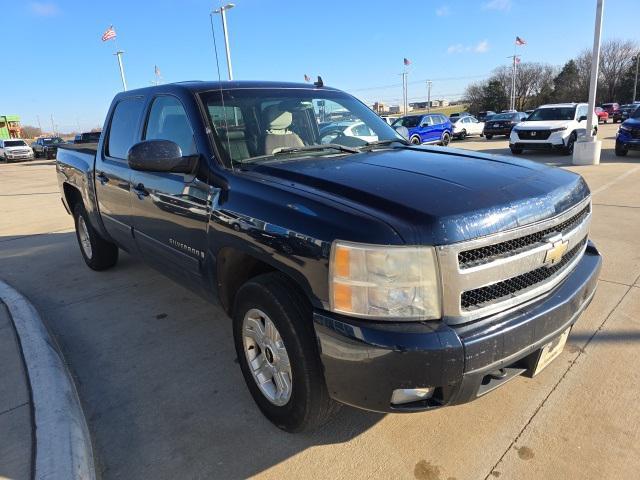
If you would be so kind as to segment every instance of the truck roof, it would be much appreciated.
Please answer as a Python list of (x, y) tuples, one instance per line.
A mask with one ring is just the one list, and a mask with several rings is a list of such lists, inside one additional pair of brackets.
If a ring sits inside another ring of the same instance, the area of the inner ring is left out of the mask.
[(158, 91), (172, 91), (185, 90), (194, 93), (221, 89), (225, 90), (232, 89), (257, 89), (261, 88), (270, 89), (312, 89), (338, 91), (337, 89), (325, 86), (319, 87), (309, 83), (284, 82), (276, 81), (253, 81), (249, 80), (237, 81), (195, 81), (185, 81), (154, 86), (146, 87), (119, 93), (118, 96), (129, 95), (133, 93), (148, 94)]
[(538, 108), (554, 108), (571, 107), (575, 107), (578, 105), (585, 104), (587, 103), (580, 103), (572, 102), (574, 103), (567, 102), (567, 103), (547, 104), (539, 106)]

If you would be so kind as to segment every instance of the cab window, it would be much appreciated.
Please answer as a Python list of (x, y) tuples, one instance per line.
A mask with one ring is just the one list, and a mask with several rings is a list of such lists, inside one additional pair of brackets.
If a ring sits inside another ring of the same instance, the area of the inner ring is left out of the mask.
[(144, 104), (142, 97), (122, 99), (116, 106), (113, 113), (110, 126), (106, 155), (118, 159), (126, 159), (130, 147), (136, 142), (139, 123)]
[(172, 141), (180, 146), (183, 156), (188, 156), (196, 153), (193, 130), (190, 125), (185, 109), (181, 103), (177, 98), (170, 96), (160, 96), (154, 100), (150, 111), (144, 137), (144, 140), (159, 139)]

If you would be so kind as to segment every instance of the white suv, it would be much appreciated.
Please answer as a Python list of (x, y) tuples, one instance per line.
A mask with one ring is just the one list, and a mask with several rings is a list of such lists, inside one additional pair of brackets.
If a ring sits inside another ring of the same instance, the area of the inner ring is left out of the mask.
[[(513, 154), (521, 154), (524, 149), (560, 149), (565, 156), (572, 154), (575, 141), (586, 134), (588, 104), (584, 103), (546, 104), (538, 108), (525, 120), (513, 128), (510, 135), (509, 145)], [(597, 126), (597, 119), (593, 124)]]
[(34, 153), (31, 147), (22, 139), (5, 139), (0, 141), (0, 158), (7, 162), (14, 160), (30, 160), (34, 158)]

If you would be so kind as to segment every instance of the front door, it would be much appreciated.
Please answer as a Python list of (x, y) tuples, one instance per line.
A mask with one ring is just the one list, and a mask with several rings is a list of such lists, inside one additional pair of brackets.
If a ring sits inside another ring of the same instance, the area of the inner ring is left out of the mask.
[(131, 184), (131, 172), (127, 163), (127, 154), (130, 147), (138, 141), (140, 120), (144, 107), (144, 99), (140, 97), (131, 97), (120, 100), (113, 109), (107, 135), (101, 145), (102, 150), (97, 154), (95, 177), (97, 201), (103, 223), (108, 233), (119, 246), (131, 252), (135, 249), (135, 243), (132, 235), (131, 224), (131, 200), (130, 196)]
[[(193, 275), (200, 275), (200, 266), (205, 257), (206, 245), (206, 230), (209, 213), (208, 197), (209, 189), (207, 184), (201, 181), (193, 174), (132, 171), (132, 191), (131, 195), (134, 233), (138, 247), (145, 259), (151, 263), (162, 265), (163, 269), (177, 270)], [(173, 141), (180, 146), (183, 156), (197, 155), (193, 132), (184, 108), (180, 101), (174, 96), (162, 95), (155, 98), (151, 104), (143, 136), (143, 140), (160, 139)]]

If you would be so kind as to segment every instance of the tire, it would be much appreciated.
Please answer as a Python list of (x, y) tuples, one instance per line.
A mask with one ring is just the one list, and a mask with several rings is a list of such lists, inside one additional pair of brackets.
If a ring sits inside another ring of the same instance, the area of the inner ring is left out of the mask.
[(421, 138), (417, 135), (415, 135), (410, 138), (410, 140), (411, 144), (416, 145), (421, 145), (422, 143)]
[(485, 137), (487, 140), (491, 140), (493, 137), (493, 135), (491, 134), (486, 134)]
[[(256, 276), (240, 288), (235, 298), (233, 312), (233, 327), (235, 346), (240, 366), (250, 393), (262, 413), (277, 427), (288, 432), (298, 432), (315, 429), (328, 421), (341, 405), (330, 397), (325, 382), (313, 325), (311, 308), (307, 300), (285, 276), (277, 271)], [(253, 372), (257, 363), (259, 372), (268, 372), (262, 377), (261, 388)], [(290, 367), (277, 367), (283, 357), (283, 348), (288, 360), (281, 364)], [(275, 371), (289, 380), (288, 396), (284, 387), (287, 383)], [(262, 335), (262, 341), (254, 340), (260, 337), (260, 328), (272, 335)], [(267, 321), (276, 329), (269, 328)], [(281, 382), (276, 382), (277, 375)]]
[(88, 215), (82, 203), (78, 202), (74, 208), (74, 219), (76, 231), (76, 235), (82, 256), (86, 264), (93, 270), (100, 271), (113, 267), (117, 263), (118, 257), (118, 247), (114, 244), (102, 238), (89, 222)]
[(621, 145), (617, 142), (616, 141), (615, 150), (615, 155), (618, 156), (622, 157), (627, 155), (628, 151), (628, 150)]
[(567, 145), (562, 148), (562, 154), (565, 155), (571, 155), (573, 152), (574, 146), (576, 139), (576, 134), (574, 131), (570, 136), (567, 142)]
[(466, 138), (467, 134), (466, 130), (462, 130), (459, 135), (459, 139), (462, 140), (464, 140)]
[(442, 135), (440, 143), (440, 145), (447, 147), (451, 140), (451, 136), (448, 132), (444, 132)]
[(511, 152), (515, 155), (519, 155), (523, 153), (523, 149), (522, 148), (510, 147)]

